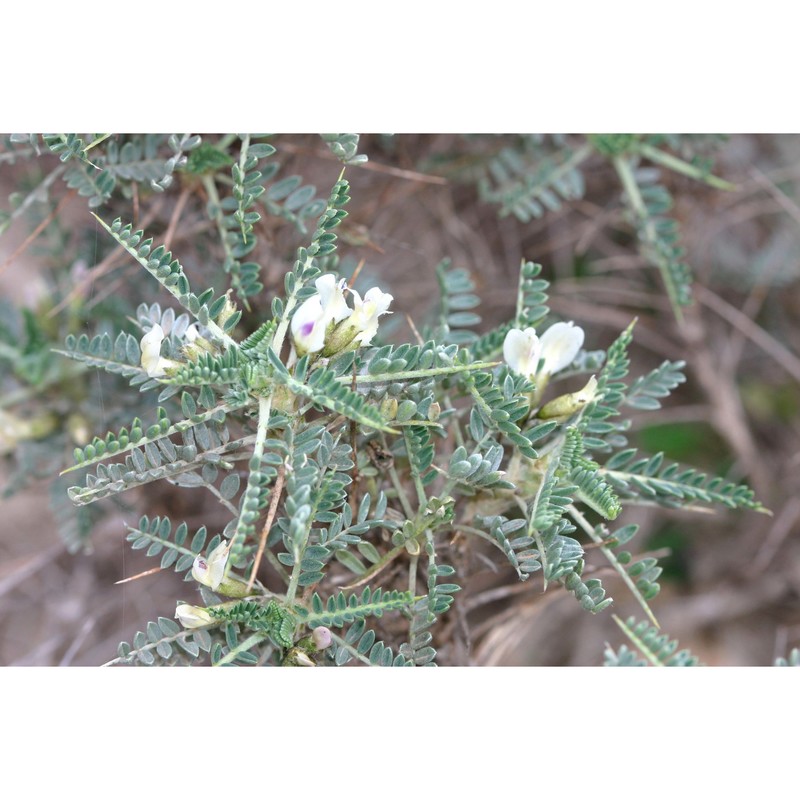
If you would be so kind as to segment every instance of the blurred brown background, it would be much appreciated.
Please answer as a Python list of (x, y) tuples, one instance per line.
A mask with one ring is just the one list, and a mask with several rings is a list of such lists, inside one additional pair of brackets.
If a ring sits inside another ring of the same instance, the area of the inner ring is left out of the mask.
[[(588, 348), (605, 348), (636, 315), (631, 375), (638, 375), (669, 359), (686, 359), (688, 378), (661, 412), (635, 413), (633, 441), (652, 453), (662, 449), (677, 460), (752, 485), (774, 517), (742, 511), (709, 515), (627, 506), (619, 521), (642, 524), (637, 547), (659, 553), (665, 568), (661, 594), (651, 603), (664, 631), (709, 664), (766, 665), (800, 644), (800, 501), (798, 493), (800, 458), (800, 136), (732, 135), (720, 150), (714, 173), (738, 185), (738, 192), (723, 193), (683, 177), (668, 176), (688, 261), (696, 274), (695, 299), (682, 328), (675, 323), (656, 271), (644, 266), (624, 217), (618, 181), (602, 160), (588, 162), (586, 196), (531, 222), (498, 217), (497, 207), (484, 203), (450, 157), (471, 151), (470, 141), (459, 135), (363, 136), (359, 149), (371, 162), (347, 170), (353, 198), (342, 236), (342, 258), (366, 261), (363, 271), (394, 295), (391, 337), (408, 337), (405, 313), (419, 322), (436, 301), (435, 265), (444, 257), (470, 270), (477, 284), (484, 330), (512, 315), (520, 259), (539, 261), (551, 286), (552, 311), (585, 327)], [(169, 571), (118, 586), (114, 582), (155, 565), (124, 542), (123, 520), (134, 524), (140, 514), (167, 513), (196, 527), (221, 512), (208, 498), (155, 485), (125, 498), (130, 508), (109, 512), (94, 533), (91, 553), (68, 554), (56, 533), (46, 499), (48, 482), (42, 480), (0, 504), (0, 665), (94, 665), (114, 658), (117, 644), (158, 616), (171, 616), (176, 596), (191, 599), (190, 589)], [(539, 577), (520, 584), (507, 564), (460, 563), (465, 585), (445, 623), (434, 629), (442, 664), (601, 665), (605, 643), (624, 643), (610, 613), (642, 615), (610, 571), (599, 571), (616, 606), (594, 617), (582, 611), (572, 596), (556, 590), (542, 595)], [(281, 174), (301, 173), (324, 196), (342, 169), (316, 136), (279, 136), (274, 143), (286, 162)], [(264, 268), (265, 309), (303, 237), (287, 225), (265, 224), (263, 247), (255, 255)], [(0, 292), (20, 304), (36, 304), (49, 268), (30, 247), (0, 272)], [(167, 220), (179, 202), (185, 203), (172, 249), (182, 260), (203, 259), (192, 239), (207, 224), (200, 200), (176, 187), (162, 199)], [(133, 263), (97, 280), (88, 292), (125, 291), (136, 302), (162, 300)], [(0, 264), (5, 264), (32, 229), (20, 219), (0, 239)], [(67, 226), (89, 226), (85, 200), (75, 197), (60, 209)], [(0, 206), (15, 187), (15, 168), (0, 166)], [(0, 460), (0, 482), (9, 480), (13, 462)], [(499, 146), (503, 137), (482, 137), (481, 147)]]

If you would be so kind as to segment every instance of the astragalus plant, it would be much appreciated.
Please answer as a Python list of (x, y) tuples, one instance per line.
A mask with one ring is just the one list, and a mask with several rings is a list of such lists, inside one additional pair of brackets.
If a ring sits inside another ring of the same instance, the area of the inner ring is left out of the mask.
[[(113, 245), (107, 264), (120, 254), (159, 284), (164, 299), (97, 322), (94, 335), (78, 332), (89, 314), (78, 308), (60, 355), (122, 377), (128, 391), (107, 396), (104, 404), (117, 428), (95, 436), (53, 424), (38, 443), (59, 458), (68, 436), (78, 445), (67, 477), (85, 476), (67, 495), (80, 510), (140, 486), (139, 500), (148, 503), (150, 485), (164, 480), (178, 492), (209, 492), (228, 514), (227, 525), (210, 518), (198, 527), (155, 508), (126, 529), (131, 545), (157, 560), (153, 570), (174, 570), (186, 580), (171, 605), (122, 645), (110, 664), (319, 665), (430, 665), (459, 661), (437, 638), (464, 584), (463, 555), (470, 551), (530, 585), (530, 591), (569, 592), (587, 613), (599, 613), (613, 603), (596, 574), (611, 566), (651, 623), (661, 569), (652, 555), (635, 554), (636, 525), (624, 521), (624, 508), (638, 503), (690, 509), (712, 506), (764, 510), (749, 488), (632, 449), (626, 437), (629, 409), (658, 411), (662, 399), (684, 380), (682, 361), (668, 361), (630, 379), (627, 347), (636, 331), (634, 319), (605, 350), (588, 343), (580, 321), (552, 318), (542, 266), (523, 260), (517, 285), (508, 289), (513, 319), (477, 334), (479, 298), (468, 273), (444, 261), (435, 269), (441, 293), (434, 319), (417, 319), (366, 266), (359, 273), (338, 259), (337, 246), (350, 188), (343, 174), (323, 199), (296, 175), (276, 180), (279, 153), (263, 137), (228, 135), (206, 142), (197, 137), (121, 137), (102, 134), (89, 141), (73, 135), (16, 138), (8, 146), (13, 159), (58, 156), (60, 162), (45, 178), (49, 186), (60, 177), (95, 210), (99, 235)], [(264, 216), (291, 224), (307, 243), (286, 268), (282, 292), (268, 292), (254, 256)], [(206, 201), (197, 254), (222, 253), (212, 289), (168, 250), (184, 203), (194, 193)], [(127, 222), (138, 217), (140, 196), (165, 191), (177, 176), (181, 194), (161, 243)], [(83, 427), (94, 408), (68, 369), (50, 367), (44, 387), (63, 387), (64, 403), (75, 391)], [(347, 165), (359, 164), (355, 135), (324, 136), (332, 155)], [(21, 411), (0, 418), (9, 452), (18, 444)], [(20, 339), (9, 334), (3, 347), (16, 354)], [(216, 252), (203, 243), (208, 230), (217, 235)], [(7, 223), (35, 201), (23, 199)], [(42, 389), (33, 383), (25, 399)]]
[(164, 289), (165, 303), (139, 307), (136, 322), (113, 335), (68, 337), (64, 355), (123, 376), (142, 394), (142, 416), (76, 450), (74, 470), (86, 470), (85, 482), (68, 493), (81, 506), (163, 479), (179, 487), (206, 487), (231, 514), (223, 528), (190, 530), (185, 522), (148, 514), (127, 530), (130, 543), (186, 577), (176, 603), (120, 647), (115, 663), (286, 665), (434, 665), (437, 657), (436, 625), (458, 600), (459, 582), (453, 555), (472, 537), (486, 541), (520, 580), (569, 591), (588, 613), (598, 613), (613, 603), (598, 578), (583, 578), (587, 558), (611, 564), (650, 619), (660, 571), (654, 557), (635, 557), (629, 548), (638, 526), (620, 523), (626, 505), (640, 503), (689, 508), (711, 505), (763, 510), (749, 489), (628, 447), (626, 408), (658, 410), (662, 398), (683, 381), (682, 362), (666, 362), (629, 381), (626, 349), (635, 332), (634, 320), (606, 350), (587, 348), (579, 321), (552, 320), (539, 264), (521, 264), (514, 319), (482, 335), (472, 334), (478, 302), (467, 274), (444, 263), (437, 269), (442, 291), (439, 317), (410, 342), (381, 345), (381, 325), (389, 314), (406, 312), (378, 285), (358, 293), (336, 272), (337, 227), (345, 216), (349, 183), (342, 177), (334, 186), (306, 247), (300, 247), (267, 319), (250, 322), (251, 335), (237, 336), (242, 314), (229, 294), (193, 288), (177, 257), (122, 220), (99, 220), (105, 231)]

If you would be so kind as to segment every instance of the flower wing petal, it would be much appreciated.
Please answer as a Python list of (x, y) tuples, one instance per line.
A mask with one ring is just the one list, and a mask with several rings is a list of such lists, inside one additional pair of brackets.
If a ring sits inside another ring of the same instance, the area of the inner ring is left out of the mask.
[(504, 359), (510, 368), (515, 372), (530, 377), (535, 374), (540, 356), (541, 344), (533, 328), (528, 328), (524, 330), (512, 329), (507, 333), (504, 341), (503, 350)]
[(582, 347), (584, 340), (584, 330), (571, 321), (555, 323), (541, 336), (542, 353), (545, 360), (543, 371), (550, 374), (560, 371), (571, 364)]

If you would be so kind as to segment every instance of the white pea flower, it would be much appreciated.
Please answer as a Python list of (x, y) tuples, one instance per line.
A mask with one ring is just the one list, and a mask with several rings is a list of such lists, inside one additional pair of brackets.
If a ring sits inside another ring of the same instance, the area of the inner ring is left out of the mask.
[(291, 320), (291, 332), (295, 347), (300, 354), (319, 352), (324, 345), (325, 331), (326, 327), (323, 323), (324, 315), (319, 295), (314, 295), (299, 306)]
[(504, 360), (513, 371), (530, 378), (536, 373), (541, 354), (541, 343), (533, 328), (528, 328), (524, 330), (512, 329), (506, 335), (503, 347)]
[(363, 301), (358, 291), (350, 290), (354, 297), (354, 304), (355, 308), (352, 315), (348, 321), (348, 327), (355, 328), (358, 332), (353, 341), (362, 346), (368, 346), (378, 330), (378, 317), (389, 312), (388, 308), (393, 299), (393, 295), (382, 292), (378, 287), (373, 287), (366, 292)]
[(542, 371), (548, 374), (553, 374), (569, 366), (573, 361), (582, 347), (584, 340), (584, 330), (571, 321), (555, 323), (541, 336), (542, 354), (545, 361)]
[(161, 345), (165, 337), (161, 324), (155, 323), (147, 334), (143, 336), (140, 342), (141, 356), (141, 365), (146, 371), (149, 377), (165, 377), (166, 369), (178, 366), (177, 362), (165, 358), (160, 355)]
[(192, 323), (192, 324), (188, 326), (184, 334), (185, 340), (189, 343), (193, 343), (200, 335), (196, 327), (196, 323)]
[(222, 541), (206, 559), (201, 554), (195, 558), (192, 569), (192, 575), (195, 580), (213, 590), (217, 590), (223, 581), (229, 553), (228, 542)]
[(344, 293), (346, 286), (346, 280), (342, 279), (337, 283), (334, 275), (326, 274), (316, 280), (315, 285), (319, 294), (323, 311), (327, 320), (337, 323), (350, 316), (354, 312), (347, 305)]
[[(577, 355), (583, 344), (584, 338), (583, 330), (570, 321), (557, 323), (552, 326), (539, 338), (532, 327), (524, 330), (513, 329), (508, 332), (504, 341), (503, 354), (506, 362), (512, 370), (532, 379), (538, 371), (549, 376), (570, 365)], [(540, 371), (536, 369), (541, 359), (545, 360)]]
[(337, 284), (334, 276), (329, 274), (320, 277), (315, 282), (318, 293), (304, 301), (298, 308), (291, 320), (291, 333), (296, 350), (301, 355), (318, 352), (323, 349), (328, 326), (331, 322), (338, 323), (353, 313), (346, 303), (344, 296), (345, 281), (341, 281)]
[(212, 623), (216, 620), (206, 609), (188, 604), (179, 604), (176, 609), (175, 616), (179, 621), (183, 627), (189, 629), (202, 627)]

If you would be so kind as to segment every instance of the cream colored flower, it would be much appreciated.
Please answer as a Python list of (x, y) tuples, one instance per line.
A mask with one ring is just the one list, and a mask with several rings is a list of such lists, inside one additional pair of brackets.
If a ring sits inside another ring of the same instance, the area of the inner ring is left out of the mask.
[(548, 374), (553, 374), (569, 366), (573, 361), (582, 347), (584, 340), (584, 330), (571, 321), (555, 323), (541, 336), (542, 356), (545, 361), (541, 371)]
[(337, 323), (349, 317), (353, 312), (347, 304), (344, 294), (346, 287), (346, 280), (342, 279), (337, 283), (334, 275), (326, 274), (316, 280), (315, 285), (319, 294), (324, 316), (328, 321)]
[(503, 347), (504, 360), (512, 370), (530, 379), (535, 375), (541, 355), (541, 343), (533, 328), (528, 328), (524, 330), (512, 329), (506, 335)]
[(147, 334), (143, 336), (140, 342), (141, 356), (141, 365), (146, 371), (149, 377), (157, 378), (166, 376), (166, 369), (178, 366), (177, 362), (165, 358), (160, 355), (161, 345), (165, 337), (161, 324), (155, 323)]
[(206, 559), (201, 554), (195, 558), (192, 569), (192, 575), (195, 580), (213, 590), (217, 590), (223, 581), (229, 554), (229, 545), (228, 541), (222, 541)]
[(298, 354), (315, 353), (323, 350), (327, 329), (331, 322), (337, 323), (350, 316), (354, 312), (347, 306), (344, 294), (345, 281), (341, 281), (337, 284), (334, 276), (330, 274), (319, 277), (315, 282), (317, 293), (299, 305), (291, 321), (291, 330), (293, 342)]
[(352, 315), (348, 320), (348, 327), (356, 329), (357, 333), (353, 341), (362, 346), (366, 346), (370, 344), (378, 329), (378, 318), (384, 314), (389, 313), (388, 308), (393, 299), (393, 295), (382, 292), (378, 287), (373, 287), (366, 292), (363, 301), (358, 291), (350, 290), (354, 297), (354, 310)]
[[(584, 339), (584, 331), (571, 321), (557, 323), (552, 326), (539, 338), (532, 327), (524, 330), (513, 329), (508, 332), (504, 341), (503, 352), (505, 361), (513, 371), (532, 379), (538, 372), (547, 375), (551, 375), (565, 368), (571, 364), (582, 347)], [(542, 368), (538, 369), (539, 362), (543, 359)]]
[(202, 627), (215, 622), (214, 618), (206, 609), (188, 604), (179, 604), (176, 609), (175, 616), (179, 621), (183, 627), (189, 629)]

